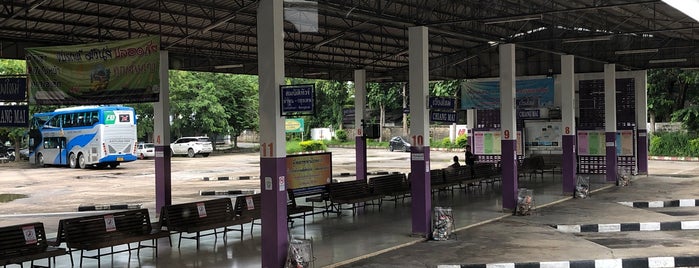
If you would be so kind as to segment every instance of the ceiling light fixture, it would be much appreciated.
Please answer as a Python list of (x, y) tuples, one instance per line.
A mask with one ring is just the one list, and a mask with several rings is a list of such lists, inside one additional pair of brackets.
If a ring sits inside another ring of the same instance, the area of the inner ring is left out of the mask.
[(699, 22), (699, 1), (695, 0), (661, 0), (670, 6), (676, 9), (695, 20), (695, 21)]
[(611, 40), (611, 36), (600, 36), (598, 37), (585, 38), (577, 39), (571, 39), (562, 41), (562, 43), (573, 43), (586, 42), (605, 41)]
[(243, 64), (233, 64), (229, 65), (220, 65), (214, 66), (214, 69), (224, 69), (239, 68), (243, 67)]
[(685, 58), (675, 58), (673, 59), (662, 59), (650, 60), (647, 62), (651, 64), (666, 63), (674, 63), (681, 62), (685, 62), (688, 60)]
[(650, 53), (654, 53), (658, 52), (658, 49), (656, 48), (652, 48), (654, 49), (645, 49), (629, 50), (625, 50), (615, 51), (615, 54), (618, 55), (635, 54)]
[(543, 15), (539, 14), (541, 15), (530, 16), (520, 17), (512, 17), (500, 19), (496, 19), (484, 22), (485, 25), (497, 24), (504, 23), (515, 22), (528, 21), (537, 20), (541, 20), (543, 19)]

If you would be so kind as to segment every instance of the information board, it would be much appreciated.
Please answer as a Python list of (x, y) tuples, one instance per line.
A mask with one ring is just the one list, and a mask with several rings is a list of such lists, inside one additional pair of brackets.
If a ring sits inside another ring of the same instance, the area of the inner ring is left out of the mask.
[[(605, 131), (601, 130), (579, 130), (577, 133), (577, 143), (578, 155), (593, 156), (606, 156), (605, 135)], [(634, 134), (633, 130), (618, 130), (616, 134), (616, 139), (615, 143), (617, 156), (634, 156), (634, 151), (633, 144)]]
[(560, 149), (562, 146), (562, 139), (561, 122), (557, 121), (558, 122), (525, 122), (525, 146), (530, 149), (533, 147), (538, 148)]
[[(473, 136), (474, 145), (473, 152), (476, 155), (501, 155), (502, 151), (501, 144), (501, 131), (474, 131)], [(524, 151), (523, 152), (522, 139), (522, 131), (517, 131), (517, 140), (516, 145), (517, 155), (522, 155)]]
[(286, 156), (286, 170), (287, 168), (286, 183), (288, 189), (293, 189), (324, 185), (330, 183), (332, 179), (332, 161), (331, 153), (326, 153), (294, 155)]

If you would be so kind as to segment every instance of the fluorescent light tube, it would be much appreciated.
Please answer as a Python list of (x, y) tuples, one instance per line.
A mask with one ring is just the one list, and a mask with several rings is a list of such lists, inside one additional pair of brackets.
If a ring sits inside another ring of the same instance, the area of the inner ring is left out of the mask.
[(611, 40), (611, 36), (601, 36), (597, 37), (584, 38), (576, 39), (571, 39), (562, 41), (562, 43), (572, 43), (587, 42), (602, 41), (606, 41)]
[(631, 50), (627, 50), (615, 51), (615, 54), (618, 55), (635, 54), (650, 53), (654, 53), (658, 52), (658, 49), (656, 48), (652, 49), (643, 49)]
[(656, 63), (672, 63), (681, 62), (685, 62), (688, 60), (685, 58), (676, 58), (674, 59), (662, 59), (650, 60), (647, 62), (652, 64)]
[(230, 65), (222, 65), (214, 66), (214, 69), (226, 69), (235, 68), (239, 68), (243, 67), (243, 64), (232, 64)]
[(543, 19), (543, 15), (537, 15), (535, 16), (531, 16), (515, 18), (499, 19), (489, 21), (485, 21), (484, 24), (488, 25), (492, 24), (496, 24), (514, 22), (526, 21), (537, 20), (541, 20)]

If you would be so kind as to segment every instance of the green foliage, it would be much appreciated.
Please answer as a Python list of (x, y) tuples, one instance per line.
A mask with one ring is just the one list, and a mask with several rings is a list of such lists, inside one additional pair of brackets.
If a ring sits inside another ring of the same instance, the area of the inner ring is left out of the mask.
[(335, 139), (336, 137), (338, 141), (343, 142), (347, 142), (348, 140), (348, 136), (346, 132), (347, 131), (342, 130), (339, 130), (335, 131)]
[(465, 134), (457, 136), (455, 143), (457, 148), (465, 148), (468, 143), (467, 136), (467, 134)]
[(656, 132), (651, 136), (649, 150), (650, 155), (659, 156), (699, 156), (699, 138), (691, 134), (683, 132)]
[(672, 115), (672, 121), (677, 122), (681, 122), (686, 129), (691, 132), (699, 132), (699, 106), (692, 106), (674, 112)]
[(441, 148), (453, 148), (454, 145), (452, 144), (450, 138), (448, 137), (446, 137), (441, 140)]
[(301, 148), (304, 152), (319, 151), (323, 151), (327, 150), (327, 146), (321, 141), (311, 140), (307, 140), (309, 141), (303, 141), (299, 143), (299, 144)]
[(286, 144), (286, 153), (289, 154), (293, 154), (303, 152), (302, 147), (301, 149), (300, 142), (298, 141), (287, 141)]

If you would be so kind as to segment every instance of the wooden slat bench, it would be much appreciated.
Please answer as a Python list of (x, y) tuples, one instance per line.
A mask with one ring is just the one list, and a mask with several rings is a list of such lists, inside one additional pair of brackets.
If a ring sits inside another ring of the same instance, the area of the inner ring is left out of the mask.
[[(351, 181), (341, 182), (328, 184), (329, 199), (335, 207), (336, 205), (336, 213), (340, 216), (344, 204), (351, 205), (351, 208), (343, 208), (346, 209), (351, 209), (354, 216), (356, 213), (357, 204), (361, 203), (362, 208), (368, 206), (366, 205), (378, 206), (380, 211), (381, 201), (384, 195), (373, 193), (365, 180), (353, 180)], [(375, 201), (379, 204), (374, 203)]]
[(34, 267), (34, 261), (41, 259), (48, 259), (48, 267), (51, 267), (51, 259), (66, 254), (65, 249), (48, 246), (44, 227), (43, 223), (37, 222), (9, 226), (0, 227), (0, 265), (21, 264), (27, 261), (31, 261), (30, 267)]
[(403, 200), (411, 194), (410, 186), (404, 174), (400, 173), (401, 174), (394, 174), (386, 175), (370, 178), (369, 183), (370, 188), (372, 189), (373, 193), (382, 195), (389, 198), (384, 198), (384, 201), (391, 201), (395, 202), (393, 206), (397, 206), (398, 200), (399, 199)]
[(255, 222), (261, 219), (262, 204), (261, 199), (261, 194), (257, 194), (237, 196), (235, 200), (235, 210), (239, 217), (248, 220), (251, 224), (250, 232), (252, 237), (254, 225), (261, 225), (261, 222)]
[[(301, 198), (305, 197), (305, 202), (311, 203), (311, 207), (314, 211), (309, 215), (314, 215), (319, 213), (324, 214), (328, 212), (329, 208), (329, 198), (327, 189), (327, 185), (320, 185), (316, 186), (306, 187), (303, 188), (289, 189), (289, 198), (295, 200), (292, 202), (296, 203), (296, 198)], [(314, 203), (321, 203), (322, 205), (318, 206)], [(315, 209), (320, 209), (320, 211), (316, 212)]]
[[(199, 238), (203, 236), (214, 235), (216, 237), (218, 228), (223, 228), (224, 240), (229, 231), (239, 231), (241, 239), (243, 238), (243, 224), (253, 221), (250, 218), (240, 217), (235, 210), (230, 198), (219, 198), (216, 199), (164, 206), (161, 211), (160, 218), (161, 228), (179, 235), (178, 244), (178, 248), (181, 243), (181, 238), (190, 239), (195, 239), (198, 250), (200, 244)], [(195, 236), (182, 236), (182, 233), (195, 234)], [(213, 233), (202, 234), (202, 232), (212, 230)], [(233, 228), (235, 226), (241, 226), (237, 229)]]
[(433, 194), (437, 192), (445, 190), (448, 186), (444, 179), (444, 170), (442, 169), (433, 169), (431, 170), (430, 171), (430, 182), (432, 194)]
[[(80, 267), (84, 258), (92, 258), (98, 260), (98, 267), (100, 267), (100, 256), (109, 255), (122, 252), (127, 252), (133, 250), (130, 245), (132, 243), (139, 243), (135, 249), (140, 253), (140, 249), (145, 247), (152, 248), (157, 258), (157, 238), (169, 237), (169, 233), (153, 229), (147, 209), (139, 209), (137, 210), (130, 210), (98, 215), (87, 216), (67, 219), (64, 219), (65, 237), (66, 246), (73, 251), (80, 250), (81, 254)], [(113, 246), (127, 245), (128, 249), (119, 251), (114, 251)], [(92, 251), (97, 249), (97, 255), (85, 256), (85, 251)], [(109, 247), (113, 249), (108, 253), (102, 254), (101, 249)], [(142, 245), (141, 242), (151, 240), (152, 245)]]
[(460, 166), (456, 167), (451, 167), (443, 169), (444, 182), (442, 187), (446, 189), (451, 189), (453, 195), (453, 188), (458, 186), (460, 188), (468, 187), (468, 183), (473, 180), (471, 180), (471, 168), (468, 166)]
[(494, 184), (498, 180), (499, 180), (501, 176), (501, 172), (495, 163), (483, 162), (475, 163), (473, 168), (474, 172), (473, 171), (474, 176), (473, 181), (478, 181), (480, 185), (481, 183)]
[[(299, 219), (303, 221), (303, 225), (304, 239), (306, 234), (306, 216), (310, 216), (316, 214), (315, 209), (313, 205), (299, 205), (296, 201), (297, 198), (301, 198), (306, 196), (307, 191), (303, 189), (288, 189), (287, 192), (288, 199), (287, 208), (287, 219), (289, 224), (293, 227), (295, 219)], [(324, 213), (327, 208), (323, 208), (323, 210), (317, 213)], [(297, 196), (297, 194), (301, 194), (301, 196)]]

